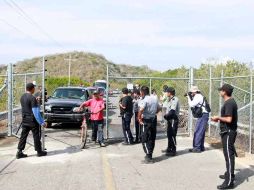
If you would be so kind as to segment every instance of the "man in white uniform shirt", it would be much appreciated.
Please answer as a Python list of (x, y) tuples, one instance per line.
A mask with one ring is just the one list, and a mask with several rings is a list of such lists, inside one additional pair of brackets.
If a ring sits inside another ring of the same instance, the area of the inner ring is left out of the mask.
[(141, 97), (143, 98), (141, 102), (140, 103), (140, 108), (138, 116), (139, 122), (141, 124), (142, 128), (141, 132), (143, 149), (146, 155), (145, 158), (145, 162), (148, 163), (153, 163), (153, 161), (152, 156), (155, 145), (156, 134), (157, 130), (157, 114), (160, 109), (159, 103), (157, 98), (154, 97), (149, 95), (149, 88), (145, 86), (141, 86)]

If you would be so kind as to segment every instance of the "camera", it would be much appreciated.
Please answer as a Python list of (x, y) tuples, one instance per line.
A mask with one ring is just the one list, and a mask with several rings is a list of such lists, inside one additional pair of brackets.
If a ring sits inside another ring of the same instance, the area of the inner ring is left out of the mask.
[(184, 95), (186, 98), (187, 96), (191, 97), (192, 93), (190, 92), (186, 93)]

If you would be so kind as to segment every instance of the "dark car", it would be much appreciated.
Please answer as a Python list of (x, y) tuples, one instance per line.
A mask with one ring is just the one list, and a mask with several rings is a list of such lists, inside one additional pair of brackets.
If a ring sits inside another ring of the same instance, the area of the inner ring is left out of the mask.
[(60, 87), (55, 90), (53, 94), (47, 101), (45, 105), (45, 118), (48, 123), (49, 127), (52, 123), (80, 123), (82, 122), (84, 113), (83, 112), (79, 113), (73, 111), (75, 107), (76, 108), (79, 107), (84, 101), (88, 100), (89, 95), (85, 87)]

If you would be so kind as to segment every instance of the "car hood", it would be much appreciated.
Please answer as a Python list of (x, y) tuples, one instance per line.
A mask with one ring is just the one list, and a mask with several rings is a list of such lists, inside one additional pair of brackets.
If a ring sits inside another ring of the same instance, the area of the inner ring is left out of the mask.
[(48, 99), (48, 100), (45, 105), (58, 106), (75, 106), (79, 107), (83, 102), (82, 100), (76, 99), (55, 99), (52, 98)]

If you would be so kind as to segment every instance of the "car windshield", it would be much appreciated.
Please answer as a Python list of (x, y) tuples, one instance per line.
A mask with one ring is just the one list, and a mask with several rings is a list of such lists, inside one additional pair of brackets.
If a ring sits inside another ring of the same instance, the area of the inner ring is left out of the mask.
[(86, 100), (86, 91), (81, 89), (56, 89), (54, 93), (53, 94), (52, 98), (63, 99), (77, 99)]
[(93, 94), (94, 91), (96, 91), (96, 89), (88, 89), (89, 94)]
[(98, 87), (103, 87), (105, 90), (107, 88), (107, 84), (103, 82), (95, 82), (95, 86)]

